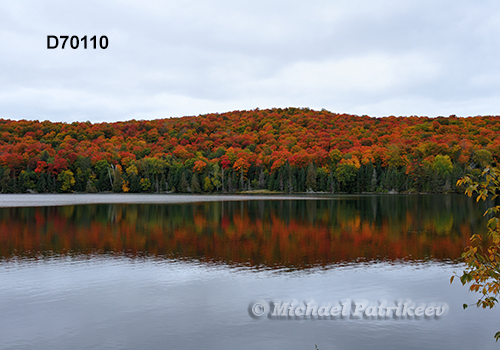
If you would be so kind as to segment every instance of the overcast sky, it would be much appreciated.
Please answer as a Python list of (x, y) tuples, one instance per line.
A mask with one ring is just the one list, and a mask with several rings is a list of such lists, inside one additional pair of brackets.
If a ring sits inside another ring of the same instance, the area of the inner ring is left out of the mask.
[[(60, 0), (2, 0), (0, 4), (0, 118), (63, 121), (110, 121), (136, 119), (152, 119), (238, 110), (292, 106), (371, 116), (405, 115), (448, 116), (500, 115), (500, 1), (422, 0), (332, 0), (284, 1), (194, 0), (139, 1), (119, 0), (82, 1)], [(70, 49), (47, 49), (47, 35), (108, 36), (108, 49)]]

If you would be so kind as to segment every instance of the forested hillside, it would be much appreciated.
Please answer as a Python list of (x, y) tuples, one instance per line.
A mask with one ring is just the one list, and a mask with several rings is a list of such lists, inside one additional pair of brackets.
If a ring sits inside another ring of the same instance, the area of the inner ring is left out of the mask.
[(272, 191), (295, 192), (317, 191), (326, 192), (441, 192), (456, 191), (455, 182), (466, 172), (479, 173), (480, 169), (500, 160), (500, 117), (493, 116), (460, 118), (454, 116), (433, 118), (421, 117), (398, 117), (376, 118), (294, 108), (240, 111), (170, 119), (93, 124), (89, 122), (64, 123), (0, 120), (0, 189), (2, 193), (25, 192), (90, 192), (103, 191), (126, 192), (230, 192), (267, 189)]

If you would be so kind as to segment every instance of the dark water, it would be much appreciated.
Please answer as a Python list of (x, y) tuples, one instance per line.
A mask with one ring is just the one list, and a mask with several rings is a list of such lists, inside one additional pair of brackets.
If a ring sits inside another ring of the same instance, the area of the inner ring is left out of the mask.
[[(394, 196), (338, 196), (315, 200), (272, 200), (167, 204), (112, 204), (11, 208), (0, 209), (0, 349), (314, 349), (316, 343), (320, 349), (444, 349), (497, 348), (492, 335), (500, 329), (498, 310), (462, 309), (461, 304), (475, 302), (478, 297), (459, 284), (450, 285), (449, 280), (454, 271), (461, 273), (460, 256), (471, 234), (485, 230), (485, 219), (481, 216), (486, 207), (464, 196), (400, 195)], [(248, 304), (256, 299), (302, 303), (313, 300), (319, 304), (366, 301), (373, 304), (383, 300), (393, 303), (410, 300), (420, 305), (448, 305), (448, 312), (441, 317), (361, 318), (299, 317), (276, 319), (249, 317)]]

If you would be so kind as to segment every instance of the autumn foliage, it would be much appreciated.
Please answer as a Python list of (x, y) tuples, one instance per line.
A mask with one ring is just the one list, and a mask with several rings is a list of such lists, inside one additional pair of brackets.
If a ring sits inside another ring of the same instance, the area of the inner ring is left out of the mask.
[(289, 200), (220, 202), (161, 205), (149, 204), (108, 204), (23, 208), (0, 208), (0, 259), (23, 258), (36, 258), (46, 256), (112, 254), (134, 257), (141, 256), (195, 260), (239, 266), (243, 265), (259, 268), (278, 268), (282, 267), (303, 268), (364, 261), (403, 261), (416, 262), (431, 259), (456, 262), (473, 231), (484, 229), (484, 223), (480, 215), (482, 208), (472, 207), (467, 199), (452, 196), (439, 200), (431, 196), (406, 196), (378, 197), (372, 196), (346, 197), (335, 200)]
[(0, 120), (0, 189), (3, 193), (16, 192), (89, 192), (103, 191), (126, 192), (230, 192), (263, 189), (286, 192), (320, 191), (325, 192), (443, 192), (456, 191), (455, 182), (466, 173), (497, 162), (500, 157), (500, 118), (492, 116), (460, 118), (454, 116), (433, 118), (421, 117), (396, 117), (376, 118), (294, 108), (242, 111), (167, 119), (93, 124), (89, 122), (64, 123)]

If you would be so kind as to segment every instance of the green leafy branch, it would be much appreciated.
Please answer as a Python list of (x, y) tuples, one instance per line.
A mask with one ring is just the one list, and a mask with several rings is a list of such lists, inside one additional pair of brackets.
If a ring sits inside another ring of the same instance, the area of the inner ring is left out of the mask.
[[(488, 235), (492, 243), (487, 249), (483, 247), (482, 237), (478, 234), (473, 234), (470, 239), (470, 245), (466, 247), (462, 255), (466, 268), (461, 276), (455, 275), (451, 277), (450, 282), (451, 284), (455, 277), (459, 277), (460, 281), (463, 285), (470, 283), (469, 290), (483, 294), (475, 304), (477, 307), (488, 308), (493, 308), (498, 302), (497, 298), (500, 292), (500, 221), (499, 217), (500, 210), (500, 206), (494, 206), (487, 209), (483, 216), (492, 215), (494, 216), (488, 220), (487, 226), (488, 230)], [(478, 195), (475, 201), (486, 200), (490, 194), (492, 199), (496, 198), (500, 192), (500, 173), (498, 168), (492, 168), (488, 167), (481, 174), (482, 181), (478, 181), (467, 176), (457, 181), (457, 186), (466, 185), (465, 194), (470, 197), (474, 194)], [(494, 336), (497, 342), (500, 338), (500, 332), (497, 332)], [(472, 305), (463, 304), (464, 309)]]

